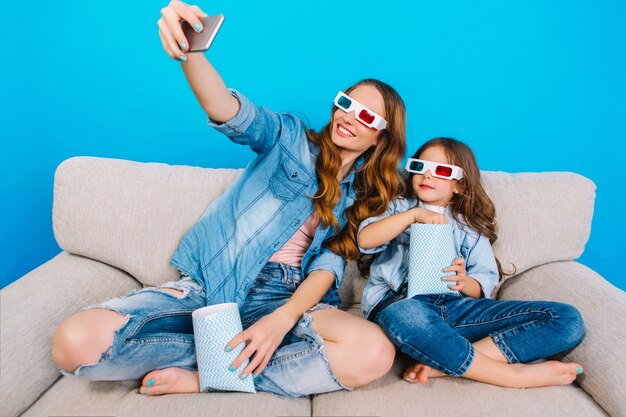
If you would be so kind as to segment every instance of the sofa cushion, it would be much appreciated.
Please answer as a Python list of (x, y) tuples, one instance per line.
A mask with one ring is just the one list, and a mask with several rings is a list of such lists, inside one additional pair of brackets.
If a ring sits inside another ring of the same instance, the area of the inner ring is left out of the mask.
[(313, 416), (376, 416), (395, 417), (418, 416), (440, 417), (459, 416), (503, 417), (535, 416), (539, 417), (606, 416), (605, 412), (580, 388), (575, 385), (529, 389), (508, 389), (468, 380), (448, 377), (431, 379), (425, 386), (418, 383), (410, 384), (402, 379), (402, 373), (411, 362), (407, 356), (399, 354), (391, 371), (381, 379), (351, 392), (341, 391), (313, 396), (312, 400)]
[[(125, 270), (144, 284), (155, 285), (177, 278), (177, 272), (170, 264), (171, 256), (185, 233), (201, 216), (210, 202), (222, 193), (242, 170), (201, 168), (88, 157), (77, 157), (66, 160), (58, 167), (55, 177), (53, 223), (56, 240), (64, 250), (99, 260)], [(574, 173), (529, 173), (511, 174), (500, 172), (483, 172), (483, 180), (486, 190), (495, 202), (500, 230), (494, 250), (508, 271), (514, 263), (518, 274), (532, 267), (553, 261), (574, 259), (581, 254), (589, 235), (596, 186), (589, 180)], [(360, 301), (360, 291), (352, 291), (350, 302)]]
[(626, 387), (626, 364), (623, 359), (622, 349), (626, 344), (626, 293), (613, 285), (589, 268), (576, 262), (568, 261), (551, 263), (528, 270), (523, 274), (506, 282), (499, 293), (502, 300), (544, 300), (562, 302), (575, 306), (580, 312), (585, 324), (586, 335), (582, 343), (572, 350), (559, 355), (555, 358), (563, 361), (580, 363), (586, 371), (577, 378), (578, 383), (611, 415), (626, 416), (626, 399), (618, 387)]
[(0, 415), (17, 415), (41, 395), (61, 374), (51, 358), (51, 338), (61, 322), (84, 306), (128, 293), (130, 290), (140, 288), (140, 284), (126, 273), (97, 261), (63, 252), (51, 260), (4, 288), (0, 293), (0, 341), (0, 411)]
[[(412, 361), (408, 356), (398, 353), (392, 370), (381, 379), (351, 392), (341, 391), (313, 396), (312, 400), (313, 416), (373, 416), (398, 417), (426, 415), (430, 417), (464, 416), (468, 415), (485, 417), (550, 416), (570, 416), (574, 415), (597, 416), (606, 416), (604, 410), (582, 389), (576, 385), (530, 389), (508, 389), (459, 378), (448, 377), (431, 379), (427, 385), (409, 384), (402, 379), (403, 372)], [(350, 307), (345, 310), (358, 317), (364, 317), (359, 307)]]
[(241, 171), (230, 169), (208, 169), (186, 166), (171, 166), (159, 163), (141, 163), (122, 160), (87, 157), (75, 157), (64, 161), (57, 169), (55, 176), (53, 214), (53, 225), (55, 237), (60, 247), (69, 252), (96, 259), (124, 270), (146, 285), (155, 285), (177, 279), (179, 272), (169, 265), (171, 257), (184, 234), (199, 218), (211, 201), (222, 193)]
[(309, 398), (290, 399), (267, 393), (248, 394), (242, 393), (216, 393), (182, 394), (158, 396), (147, 396), (137, 393), (140, 383), (136, 381), (89, 381), (76, 377), (63, 377), (53, 386), (24, 413), (22, 417), (65, 416), (109, 416), (126, 417), (219, 416), (253, 417), (286, 415), (295, 416), (311, 416), (311, 403)]
[(533, 267), (555, 261), (576, 259), (582, 254), (590, 234), (596, 187), (592, 181), (580, 175), (566, 172), (523, 173), (513, 174), (501, 172), (482, 172), (482, 181), (486, 191), (496, 206), (496, 220), (499, 227), (498, 238), (494, 246), (494, 252), (500, 261), (505, 272), (512, 272), (514, 265), (517, 275)]

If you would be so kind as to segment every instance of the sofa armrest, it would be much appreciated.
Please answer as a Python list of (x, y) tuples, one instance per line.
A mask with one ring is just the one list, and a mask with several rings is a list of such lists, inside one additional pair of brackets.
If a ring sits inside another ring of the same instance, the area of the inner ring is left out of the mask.
[(12, 283), (0, 291), (0, 367), (2, 371), (0, 375), (0, 400), (3, 416), (17, 416), (27, 408), (60, 377), (60, 373), (51, 357), (51, 339), (60, 323), (83, 306), (125, 294), (132, 289), (140, 288), (141, 284), (123, 271), (90, 259), (62, 252), (56, 257)]
[(582, 364), (585, 372), (577, 378), (577, 383), (611, 415), (626, 415), (626, 400), (621, 389), (626, 385), (626, 362), (623, 357), (622, 350), (626, 345), (626, 293), (611, 284), (594, 271), (579, 263), (570, 261), (550, 263), (530, 269), (519, 276), (506, 281), (500, 292), (500, 299), (534, 300), (546, 300), (567, 303), (577, 308), (583, 317), (586, 333), (584, 340), (579, 346), (568, 352), (558, 355), (558, 359)]

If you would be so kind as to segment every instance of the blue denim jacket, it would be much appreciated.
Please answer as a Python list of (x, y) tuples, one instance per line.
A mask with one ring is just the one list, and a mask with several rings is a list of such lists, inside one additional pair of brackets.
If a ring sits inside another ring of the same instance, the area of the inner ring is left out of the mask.
[[(257, 155), (222, 195), (212, 201), (195, 225), (185, 234), (171, 260), (171, 264), (183, 273), (196, 279), (205, 289), (207, 305), (228, 302), (242, 303), (258, 274), (273, 254), (284, 245), (313, 212), (312, 198), (319, 188), (314, 165), (320, 149), (307, 139), (303, 122), (291, 114), (277, 113), (254, 104), (235, 90), (230, 91), (240, 102), (240, 111), (230, 120), (221, 124), (209, 119), (209, 124), (238, 144), (248, 145)], [(302, 260), (302, 276), (305, 277), (314, 270), (326, 270), (334, 273), (336, 289), (341, 285), (346, 260), (322, 246), (323, 241), (334, 235), (334, 227), (324, 228), (320, 222), (310, 246)], [(341, 183), (342, 198), (332, 211), (343, 229), (346, 223), (344, 209), (354, 202), (353, 183), (356, 169), (364, 162), (361, 156), (351, 171)]]
[[(361, 305), (364, 314), (367, 318), (370, 312), (382, 299), (389, 290), (398, 291), (408, 274), (408, 260), (410, 236), (410, 229), (408, 228), (390, 242), (374, 248), (368, 249), (360, 248), (362, 253), (371, 254), (380, 253), (371, 265), (369, 280), (363, 292)], [(489, 240), (453, 217), (447, 207), (444, 213), (452, 227), (456, 252), (459, 256), (464, 258), (467, 275), (477, 280), (481, 287), (485, 297), (491, 298), (499, 279), (499, 274), (493, 251)], [(418, 203), (416, 199), (399, 198), (392, 201), (388, 209), (379, 216), (368, 218), (360, 224), (358, 232), (368, 225), (382, 219), (415, 207)], [(423, 207), (420, 201), (419, 206)]]

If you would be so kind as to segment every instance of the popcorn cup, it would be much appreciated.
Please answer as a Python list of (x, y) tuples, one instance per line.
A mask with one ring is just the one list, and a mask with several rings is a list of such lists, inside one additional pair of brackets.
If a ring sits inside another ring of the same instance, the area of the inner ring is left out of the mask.
[(192, 317), (200, 386), (200, 391), (227, 391), (256, 392), (252, 376), (243, 380), (238, 377), (248, 364), (248, 359), (234, 373), (229, 370), (230, 365), (246, 346), (244, 342), (229, 352), (225, 351), (226, 344), (243, 330), (237, 303), (225, 303), (205, 307), (196, 310), (192, 313)]
[(412, 224), (410, 228), (409, 266), (408, 271), (408, 287), (407, 298), (417, 295), (450, 293), (460, 295), (459, 291), (451, 290), (447, 287), (455, 282), (441, 281), (442, 276), (456, 276), (455, 272), (443, 272), (444, 268), (452, 265), (452, 261), (458, 257), (455, 248), (451, 224)]

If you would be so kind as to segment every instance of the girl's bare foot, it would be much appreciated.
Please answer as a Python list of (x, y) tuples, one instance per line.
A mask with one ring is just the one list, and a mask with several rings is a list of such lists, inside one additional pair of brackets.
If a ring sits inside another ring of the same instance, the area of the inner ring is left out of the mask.
[(415, 363), (407, 368), (404, 373), (404, 379), (408, 382), (412, 383), (419, 382), (426, 385), (428, 378), (434, 378), (439, 377), (446, 376), (446, 374), (436, 369), (430, 367), (426, 365), (419, 362), (415, 362)]
[(565, 363), (557, 361), (549, 361), (535, 364), (515, 364), (511, 365), (515, 370), (518, 376), (509, 382), (511, 383), (504, 386), (521, 388), (524, 387), (540, 387), (572, 384), (571, 383), (576, 379), (577, 375), (583, 372), (582, 366), (575, 363)]
[(174, 393), (199, 393), (199, 385), (198, 372), (175, 367), (168, 368), (152, 371), (145, 375), (142, 381), (142, 385), (139, 389), (140, 394), (151, 395), (158, 395)]
[[(533, 364), (506, 364), (490, 361), (496, 367), (486, 366), (482, 369), (469, 369), (464, 376), (468, 378), (501, 386), (515, 388), (539, 387), (571, 384), (583, 370), (582, 366), (576, 363), (565, 363), (557, 361), (550, 361)], [(424, 385), (431, 378), (446, 376), (446, 374), (419, 362), (415, 363), (407, 368), (404, 374), (404, 379), (411, 383), (419, 382)]]

